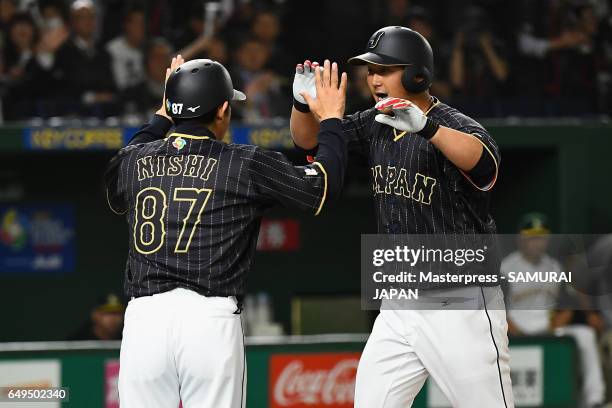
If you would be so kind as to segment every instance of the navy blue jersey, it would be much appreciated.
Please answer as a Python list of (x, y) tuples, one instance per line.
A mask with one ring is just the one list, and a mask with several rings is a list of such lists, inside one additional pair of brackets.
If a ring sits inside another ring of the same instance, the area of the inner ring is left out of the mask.
[(372, 172), (372, 183), (379, 234), (487, 234), (496, 232), (495, 224), (489, 212), (489, 191), (495, 181), (500, 158), (498, 146), (486, 130), (478, 122), (445, 104), (437, 101), (427, 114), (440, 125), (473, 135), (482, 143), (486, 153), (492, 155), (495, 168), (491, 169), (489, 180), (473, 180), (453, 164), (432, 143), (417, 135), (400, 132), (389, 126), (377, 122), (373, 119), (379, 112), (374, 108), (348, 116), (343, 120), (343, 129), (350, 153), (366, 159)]
[[(425, 114), (440, 125), (473, 135), (483, 144), (484, 154), (491, 155), (490, 168), (485, 172), (485, 176), (476, 178), (460, 170), (429, 141), (417, 135), (399, 131), (389, 126), (375, 121), (375, 117), (379, 112), (374, 108), (346, 116), (342, 123), (343, 134), (347, 142), (351, 160), (368, 163), (370, 168), (378, 234), (434, 234), (441, 237), (448, 235), (452, 241), (449, 245), (467, 249), (478, 246), (482, 234), (496, 234), (496, 225), (489, 212), (490, 190), (495, 182), (500, 161), (499, 147), (482, 125), (455, 109), (434, 99), (433, 107)], [(478, 269), (462, 272), (477, 274), (496, 274), (499, 270), (499, 258), (493, 255)], [(421, 283), (420, 287), (424, 289), (452, 286), (457, 284), (443, 284)]]
[(187, 288), (208, 296), (240, 296), (244, 295), (245, 275), (250, 268), (256, 245), (262, 212), (278, 204), (319, 214), (326, 201), (336, 197), (342, 185), (346, 160), (346, 146), (341, 134), (340, 120), (334, 119), (323, 122), (319, 136), (327, 145), (317, 154), (317, 162), (306, 166), (293, 166), (283, 154), (248, 145), (227, 144), (217, 140), (206, 128), (188, 129), (177, 127), (176, 132), (163, 139), (171, 124), (166, 119), (156, 116), (155, 122), (141, 130), (127, 147), (121, 149), (111, 161), (106, 175), (109, 203), (113, 211), (127, 214), (130, 246), (125, 279), (127, 296), (141, 296), (164, 292), (177, 287)]

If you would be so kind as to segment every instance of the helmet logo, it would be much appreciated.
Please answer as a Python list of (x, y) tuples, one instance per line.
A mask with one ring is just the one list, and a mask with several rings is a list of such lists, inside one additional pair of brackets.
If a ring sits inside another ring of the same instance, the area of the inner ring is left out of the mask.
[(172, 143), (172, 144), (176, 149), (180, 151), (186, 144), (186, 142), (183, 138), (179, 137), (177, 137)]
[(199, 105), (195, 107), (188, 107), (187, 110), (191, 111), (192, 113), (196, 113), (195, 112), (199, 107), (200, 109), (200, 105)]
[(370, 39), (368, 43), (368, 48), (372, 49), (376, 47), (377, 46), (380, 39), (385, 33), (384, 31), (380, 31), (376, 33), (370, 38)]

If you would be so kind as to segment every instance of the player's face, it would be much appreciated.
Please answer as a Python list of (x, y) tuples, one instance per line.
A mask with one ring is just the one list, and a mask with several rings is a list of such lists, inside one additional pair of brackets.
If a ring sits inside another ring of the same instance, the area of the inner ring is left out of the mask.
[(402, 75), (404, 68), (401, 66), (383, 66), (372, 64), (368, 64), (368, 73), (367, 80), (368, 86), (376, 102), (389, 96), (406, 99), (409, 98), (401, 82)]
[(520, 244), (521, 250), (527, 257), (534, 259), (538, 259), (545, 254), (548, 248), (549, 241), (549, 237), (546, 235), (537, 235), (535, 236), (521, 236), (520, 240)]
[(95, 9), (88, 7), (82, 7), (78, 9), (73, 11), (72, 18), (73, 29), (78, 36), (88, 39), (92, 37), (96, 30), (96, 18)]
[(23, 50), (27, 50), (31, 48), (34, 36), (34, 30), (32, 26), (24, 22), (15, 24), (11, 29), (10, 36), (13, 43), (18, 49)]
[(171, 49), (167, 46), (163, 44), (158, 44), (153, 46), (149, 51), (147, 59), (147, 70), (149, 79), (159, 83), (164, 83), (165, 79), (165, 71), (167, 67), (168, 61), (171, 57)]
[(106, 337), (112, 338), (116, 337), (121, 330), (123, 323), (123, 313), (115, 312), (100, 312), (98, 311), (94, 313), (94, 323), (98, 328), (100, 333), (104, 333)]
[(131, 44), (136, 46), (140, 46), (143, 42), (145, 38), (145, 21), (144, 14), (140, 12), (134, 12), (126, 19), (124, 28), (126, 36)]

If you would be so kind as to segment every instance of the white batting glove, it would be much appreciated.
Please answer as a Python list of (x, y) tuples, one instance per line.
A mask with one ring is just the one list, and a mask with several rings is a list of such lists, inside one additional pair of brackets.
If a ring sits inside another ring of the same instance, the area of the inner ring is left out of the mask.
[(320, 65), (316, 62), (311, 62), (307, 60), (302, 64), (297, 64), (293, 84), (293, 90), (294, 106), (297, 110), (306, 113), (310, 111), (306, 101), (300, 93), (308, 93), (312, 98), (316, 98), (315, 75), (315, 71)]
[(382, 113), (376, 115), (375, 120), (380, 123), (388, 125), (396, 129), (410, 133), (414, 133), (427, 139), (431, 139), (435, 134), (439, 128), (438, 124), (427, 118), (421, 109), (410, 101), (398, 98), (388, 97), (376, 103), (375, 108), (382, 112), (387, 112), (392, 111), (394, 116)]

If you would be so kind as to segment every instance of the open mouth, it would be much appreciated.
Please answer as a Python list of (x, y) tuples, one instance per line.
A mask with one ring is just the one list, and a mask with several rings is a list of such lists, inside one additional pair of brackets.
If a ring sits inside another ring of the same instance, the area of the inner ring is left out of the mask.
[(377, 102), (383, 99), (388, 97), (388, 94), (386, 93), (380, 92), (376, 92), (375, 94), (376, 98), (375, 96), (376, 103)]

